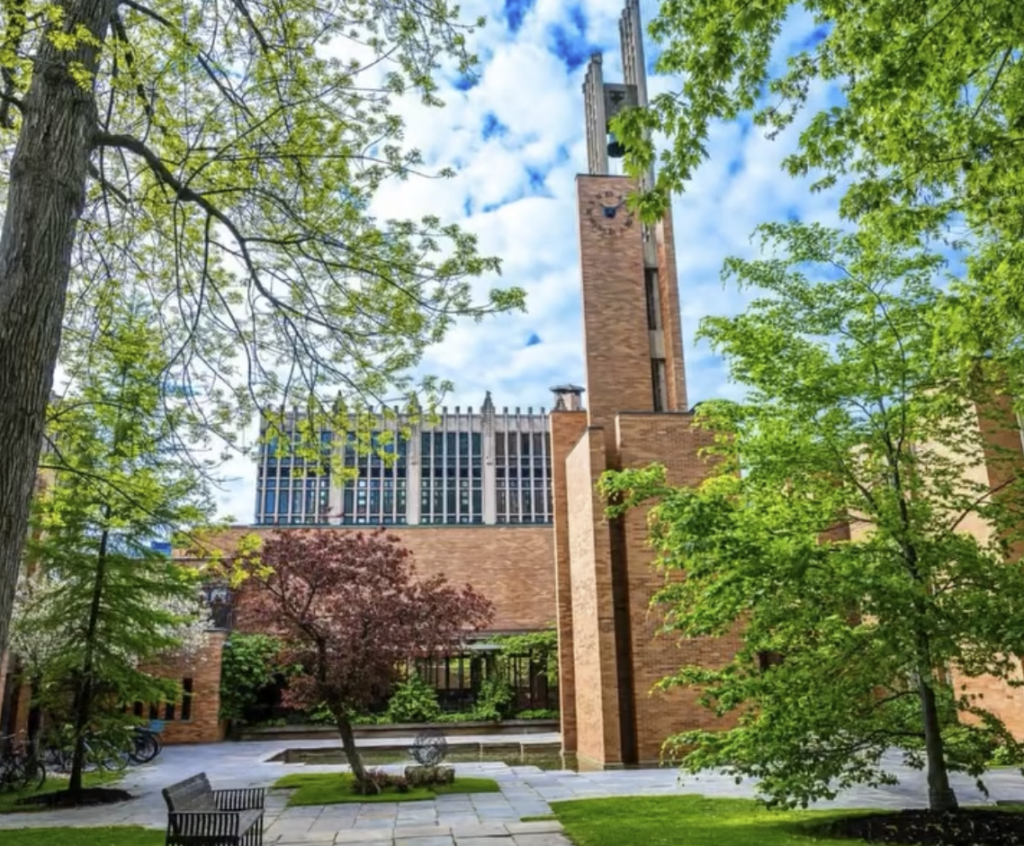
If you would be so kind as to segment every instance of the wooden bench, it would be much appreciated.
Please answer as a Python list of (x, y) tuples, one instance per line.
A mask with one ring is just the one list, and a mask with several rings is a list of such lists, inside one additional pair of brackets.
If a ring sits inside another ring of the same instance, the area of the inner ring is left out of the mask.
[(213, 790), (204, 772), (163, 789), (162, 794), (168, 807), (167, 846), (262, 846), (265, 791), (262, 787), (230, 790)]

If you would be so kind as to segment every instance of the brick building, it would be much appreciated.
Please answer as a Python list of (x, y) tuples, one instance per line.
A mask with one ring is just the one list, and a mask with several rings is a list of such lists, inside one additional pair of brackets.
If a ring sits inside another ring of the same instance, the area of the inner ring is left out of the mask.
[[(584, 87), (588, 167), (576, 180), (587, 406), (582, 403), (583, 389), (572, 385), (556, 388), (552, 412), (497, 411), (488, 395), (479, 412), (444, 409), (437, 423), (413, 428), (410, 437), (400, 436), (401, 418), (379, 422), (396, 454), (390, 463), (358, 452), (333, 432), (319, 434), (352, 473), (345, 477), (314, 467), (268, 440), (257, 463), (256, 525), (229, 529), (215, 542), (229, 552), (243, 534), (312, 528), (329, 532), (384, 524), (411, 550), (420, 575), (443, 573), (454, 583), (470, 583), (496, 604), (493, 632), (527, 632), (556, 625), (559, 638), (559, 692), (563, 747), (586, 769), (657, 763), (665, 738), (688, 729), (722, 727), (688, 689), (652, 694), (653, 685), (685, 664), (718, 665), (733, 656), (737, 643), (729, 638), (676, 641), (654, 636), (660, 620), (651, 614), (648, 601), (661, 584), (646, 543), (645, 514), (636, 511), (621, 520), (607, 521), (594, 485), (603, 471), (663, 463), (673, 484), (696, 484), (709, 470), (698, 454), (709, 435), (695, 429), (687, 398), (672, 215), (652, 227), (640, 224), (624, 203), (635, 183), (609, 172), (609, 153), (617, 153), (607, 123), (622, 106), (647, 102), (638, 0), (628, 0), (621, 22), (624, 83), (604, 82), (601, 56), (591, 58)], [(170, 741), (208, 741), (220, 738), (218, 682), (223, 635), (217, 635), (195, 663), (168, 662), (160, 671), (182, 681), (183, 699), (164, 707)], [(1024, 694), (993, 679), (969, 682), (1020, 738), (1024, 736)], [(24, 724), (28, 696), (17, 695), (0, 662), (0, 682), (8, 678), (5, 712)], [(280, 437), (291, 440), (301, 419), (292, 413)], [(1021, 451), (1019, 433), (1002, 445)], [(990, 474), (983, 461), (964, 472)]]
[[(309, 420), (296, 410), (271, 423), (264, 418), (257, 470), (256, 525), (337, 525), (354, 526), (544, 524), (551, 523), (549, 423), (545, 410), (496, 408), (488, 392), (480, 410), (444, 407), (434, 422), (419, 422), (398, 410), (374, 415), (373, 431), (359, 441), (376, 446), (375, 450), (356, 448), (357, 432), (340, 433), (322, 429), (309, 433)], [(309, 438), (322, 446), (311, 459), (309, 451), (291, 447)]]

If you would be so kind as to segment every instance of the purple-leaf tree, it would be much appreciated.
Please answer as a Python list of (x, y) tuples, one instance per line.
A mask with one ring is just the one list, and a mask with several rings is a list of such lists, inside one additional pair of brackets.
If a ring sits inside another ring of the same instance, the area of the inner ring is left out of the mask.
[(381, 529), (367, 533), (338, 530), (280, 530), (266, 540), (257, 554), (237, 558), (236, 565), (246, 578), (240, 610), (242, 625), (280, 637), (286, 645), (283, 660), (302, 669), (289, 681), (288, 703), (302, 707), (324, 703), (330, 709), (355, 779), (360, 782), (366, 776), (354, 740), (351, 715), (370, 704), (377, 694), (388, 689), (411, 659), (449, 651), (468, 633), (486, 626), (492, 618), (492, 603), (468, 586), (460, 588), (450, 585), (442, 575), (418, 580), (409, 550), (401, 546), (399, 539)]

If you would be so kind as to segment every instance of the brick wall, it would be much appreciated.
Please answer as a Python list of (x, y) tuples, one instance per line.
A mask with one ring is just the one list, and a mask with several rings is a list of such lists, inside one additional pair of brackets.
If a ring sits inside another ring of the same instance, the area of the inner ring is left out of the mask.
[(144, 669), (153, 675), (173, 680), (181, 684), (187, 679), (191, 681), (190, 712), (183, 720), (183, 694), (174, 705), (173, 716), (167, 714), (165, 704), (159, 707), (159, 719), (166, 719), (165, 727), (161, 737), (166, 744), (205, 743), (224, 740), (224, 725), (219, 719), (221, 662), (225, 636), (224, 632), (210, 632), (205, 646), (193, 659), (187, 659), (182, 656), (167, 658)]
[[(1024, 468), (1024, 447), (1020, 425), (1008, 396), (1002, 395), (991, 398), (991, 402), (977, 409), (977, 424), (981, 433), (988, 482), (996, 498), (1006, 495), (1004, 489)], [(1024, 554), (1024, 544), (1017, 542), (1012, 548), (1012, 559), (1019, 560)], [(1018, 495), (1014, 491), (1009, 494), (1011, 500)]]
[[(470, 584), (495, 604), (495, 615), (492, 625), (493, 631), (522, 631), (553, 627), (557, 618), (555, 595), (553, 531), (551, 526), (395, 526), (390, 529), (412, 553), (417, 572), (424, 578), (443, 573), (455, 585)], [(266, 537), (275, 531), (270, 527), (236, 527), (225, 531), (211, 540), (213, 546), (231, 552), (240, 537), (251, 533)], [(349, 529), (324, 529), (315, 531), (353, 531)]]
[(577, 758), (581, 768), (615, 766), (622, 762), (615, 642), (615, 623), (612, 596), (612, 564), (609, 533), (593, 486), (605, 466), (604, 447), (605, 435), (599, 428), (591, 427), (586, 431), (568, 457), (566, 464), (568, 527), (571, 567), (577, 734)]
[[(929, 449), (959, 465), (965, 485), (990, 487), (996, 492), (1024, 463), (1020, 431), (1008, 397), (994, 397), (991, 403), (968, 411), (962, 425), (982, 437), (961, 454), (953, 455), (944, 447), (934, 443), (928, 444)], [(1003, 721), (1018, 740), (1024, 740), (1024, 690), (1012, 687), (1003, 680), (991, 676), (967, 677), (952, 666), (951, 675), (956, 694), (969, 696), (978, 706), (989, 710)], [(977, 513), (970, 513), (962, 517), (958, 525), (959, 530), (972, 535), (983, 544), (991, 540), (994, 527)], [(870, 527), (862, 523), (854, 523), (850, 530), (850, 537), (856, 541), (865, 539), (870, 532)], [(1018, 547), (1013, 552), (1013, 562), (1007, 566), (1017, 566), (1022, 550)], [(1018, 679), (1021, 674), (1018, 660)]]
[(8, 731), (16, 735), (27, 731), (29, 707), (31, 698), (31, 685), (21, 684), (19, 679), (8, 686), (8, 673), (13, 671), (12, 667), (13, 657), (10, 652), (5, 652), (0, 658), (0, 716), (3, 720), (0, 724), (0, 733)]
[[(991, 402), (977, 409), (977, 415), (970, 424), (977, 425), (981, 434), (984, 452), (984, 463), (964, 470), (974, 481), (989, 484), (997, 497), (1001, 489), (1019, 473), (1024, 463), (1021, 431), (1009, 397), (996, 395)], [(953, 671), (953, 683), (958, 693), (965, 693), (974, 699), (975, 704), (990, 711), (1002, 721), (1018, 740), (1024, 740), (1024, 689), (1012, 687), (1003, 679), (987, 676), (970, 678)], [(993, 528), (973, 513), (961, 524), (963, 529), (970, 532), (983, 541), (991, 536)], [(1018, 541), (1011, 550), (1011, 562), (1006, 566), (1019, 566), (1024, 549)], [(1016, 680), (1023, 680), (1019, 658), (1016, 662)]]
[[(169, 718), (165, 702), (158, 705), (158, 719), (167, 719), (162, 737), (167, 744), (216, 742), (224, 739), (224, 727), (218, 719), (221, 657), (225, 636), (224, 632), (210, 632), (206, 646), (192, 661), (179, 657), (169, 657), (155, 664), (143, 667), (144, 671), (161, 678), (172, 679), (180, 684), (186, 679), (191, 679), (192, 689), (189, 719), (182, 720), (182, 697), (174, 704), (173, 717)], [(27, 732), (32, 695), (31, 684), (22, 684), (18, 690), (14, 734)], [(7, 667), (0, 661), (0, 695)], [(149, 708), (144, 708), (143, 716), (149, 718)]]
[[(722, 721), (697, 703), (698, 693), (690, 688), (677, 688), (668, 692), (651, 692), (656, 683), (685, 665), (721, 666), (731, 659), (740, 646), (738, 637), (688, 639), (680, 642), (677, 637), (656, 635), (663, 622), (663, 610), (650, 608), (650, 600), (664, 583), (664, 575), (651, 566), (655, 556), (647, 542), (647, 513), (641, 510), (632, 510), (625, 519), (625, 562), (628, 578), (638, 755), (640, 764), (658, 761), (663, 741), (682, 730), (728, 728), (732, 720)], [(708, 476), (708, 462), (697, 451), (711, 443), (711, 433), (692, 428), (692, 414), (620, 414), (616, 421), (618, 450), (623, 468), (644, 467), (655, 461), (665, 465), (669, 483), (676, 485), (695, 485)]]
[[(1018, 741), (1024, 740), (1024, 689), (1010, 686), (1005, 680), (988, 675), (971, 678), (965, 676), (953, 670), (952, 681), (957, 695), (968, 695), (974, 705), (989, 711), (1001, 720)], [(1015, 680), (1020, 681), (1024, 680), (1019, 659), (1016, 663)], [(973, 719), (968, 715), (966, 719)]]
[(559, 659), (559, 691), (562, 743), (564, 752), (575, 753), (577, 749), (577, 723), (575, 701), (575, 682), (571, 566), (569, 546), (566, 475), (566, 459), (587, 428), (587, 414), (582, 411), (557, 411), (550, 414), (554, 536), (555, 582)]

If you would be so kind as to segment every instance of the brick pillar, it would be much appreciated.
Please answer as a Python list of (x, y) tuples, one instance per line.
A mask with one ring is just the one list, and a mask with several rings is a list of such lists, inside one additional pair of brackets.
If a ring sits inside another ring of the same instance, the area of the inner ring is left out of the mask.
[(550, 414), (551, 476), (553, 504), (555, 580), (557, 616), (559, 670), (559, 695), (563, 752), (573, 753), (577, 751), (573, 623), (567, 500), (566, 459), (587, 428), (587, 414), (583, 410), (573, 411), (554, 411)]
[(688, 411), (682, 336), (680, 302), (675, 255), (672, 220), (670, 210), (654, 228), (657, 257), (659, 299), (661, 308), (662, 334), (665, 357), (666, 381), (667, 393), (665, 411)]
[(32, 709), (33, 692), (32, 685), (24, 680), (18, 689), (16, 713), (14, 723), (14, 731), (15, 735), (29, 732), (28, 731), (30, 713)]
[[(722, 720), (698, 704), (698, 694), (693, 688), (678, 688), (665, 692), (653, 692), (657, 682), (689, 663), (716, 669), (727, 663), (741, 646), (740, 637), (735, 633), (718, 638), (697, 638), (682, 640), (675, 636), (657, 634), (664, 621), (664, 608), (650, 608), (651, 598), (665, 585), (664, 574), (652, 566), (655, 555), (648, 545), (647, 509), (632, 509), (623, 521), (623, 547), (621, 555), (627, 578), (630, 625), (630, 651), (635, 691), (634, 708), (637, 731), (637, 761), (641, 765), (658, 763), (663, 742), (674, 734), (693, 729), (728, 729), (735, 723), (732, 715)], [(713, 433), (693, 428), (692, 414), (674, 413), (621, 414), (616, 421), (616, 435), (623, 469), (640, 468), (657, 461), (665, 466), (669, 484), (694, 486), (709, 475), (710, 465), (698, 452), (712, 442)]]
[(606, 468), (605, 451), (605, 434), (600, 428), (589, 427), (566, 460), (567, 526), (571, 575), (577, 758), (580, 768), (589, 769), (621, 766), (623, 762), (619, 699), (619, 669), (617, 653), (611, 542), (601, 503), (594, 489), (597, 479)]
[(614, 415), (621, 410), (649, 411), (653, 409), (653, 390), (646, 304), (643, 247), (639, 224), (621, 204), (610, 219), (604, 210), (620, 204), (633, 188), (633, 181), (623, 176), (577, 176), (585, 365), (590, 426), (603, 427), (607, 442), (608, 456), (614, 452)]

